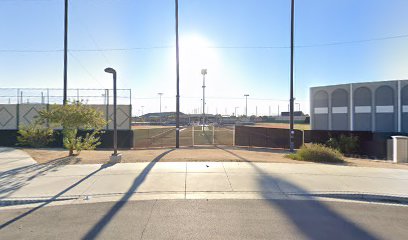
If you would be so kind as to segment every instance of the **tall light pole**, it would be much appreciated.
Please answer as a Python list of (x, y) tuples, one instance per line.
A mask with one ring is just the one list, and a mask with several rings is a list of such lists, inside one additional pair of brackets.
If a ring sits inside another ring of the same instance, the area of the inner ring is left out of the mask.
[(290, 151), (294, 153), (294, 90), (293, 92), (294, 85), (293, 81), (294, 81), (293, 77), (294, 67), (294, 24), (295, 4), (295, 0), (291, 0), (291, 41), (291, 46), (290, 67), (290, 137), (289, 135), (290, 141), (289, 140), (290, 147)]
[(158, 93), (160, 100), (160, 109), (159, 107), (160, 113), (160, 123), (162, 123), (162, 116), (161, 111), (162, 113), (162, 107), (161, 100), (163, 93)]
[(235, 107), (235, 117), (237, 117), (237, 109), (240, 107)]
[(246, 97), (246, 101), (245, 114), (246, 118), (248, 116), (247, 111), (248, 110), (247, 101), (249, 94), (244, 94), (245, 99)]
[(67, 101), (67, 66), (68, 62), (67, 55), (68, 37), (68, 1), (70, 0), (65, 0), (64, 27), (64, 62), (63, 79), (64, 83), (63, 84), (63, 105), (65, 105)]
[(104, 70), (106, 73), (110, 73), (113, 74), (113, 116), (114, 134), (114, 142), (113, 146), (114, 148), (114, 152), (112, 155), (113, 158), (117, 160), (118, 160), (117, 155), (118, 157), (117, 148), (117, 114), (116, 110), (117, 106), (117, 93), (116, 82), (117, 76), (116, 71), (112, 68), (107, 68)]
[(176, 99), (176, 148), (179, 148), (179, 112), (180, 108), (179, 103), (180, 105), (179, 85), (179, 36), (178, 17), (178, 0), (175, 0), (175, 24), (176, 44), (176, 92), (177, 92)]
[(205, 77), (207, 73), (207, 69), (203, 69), (202, 68), (201, 73), (203, 76), (203, 86), (202, 84), (203, 92), (203, 113), (202, 111), (203, 117), (202, 115), (203, 120), (202, 121), (203, 125), (203, 129), (204, 131), (205, 119), (205, 86), (206, 88), (205, 83)]

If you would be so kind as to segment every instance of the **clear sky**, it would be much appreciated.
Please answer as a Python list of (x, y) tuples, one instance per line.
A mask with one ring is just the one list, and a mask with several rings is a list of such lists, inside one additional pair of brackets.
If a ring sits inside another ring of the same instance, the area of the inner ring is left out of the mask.
[[(181, 76), (181, 112), (199, 111), (202, 93), (200, 68), (209, 68), (206, 82), (207, 108), (212, 113), (231, 114), (236, 106), (239, 115), (245, 111), (243, 94), (250, 93), (248, 114), (254, 114), (258, 105), (258, 114), (268, 114), (270, 105), (272, 114), (276, 113), (278, 102), (281, 110), (286, 110), (289, 97), (290, 29), (290, 0), (180, 0)], [(134, 114), (138, 115), (144, 105), (144, 113), (158, 111), (159, 107), (158, 92), (164, 92), (162, 111), (174, 111), (176, 93), (174, 15), (174, 0), (70, 0), (69, 17), (69, 88), (111, 88), (111, 77), (102, 70), (109, 65), (118, 70), (118, 88), (132, 88)], [(321, 85), (408, 78), (408, 0), (296, 0), (295, 61), (295, 96), (304, 111), (308, 112), (308, 95), (309, 87)], [(62, 88), (63, 80), (63, 0), (0, 0), (0, 86), (9, 88), (28, 87), (44, 87)]]

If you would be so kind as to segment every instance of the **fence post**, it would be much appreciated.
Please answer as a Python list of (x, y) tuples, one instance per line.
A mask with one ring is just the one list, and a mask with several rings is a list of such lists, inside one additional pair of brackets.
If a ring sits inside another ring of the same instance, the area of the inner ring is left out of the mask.
[[(47, 100), (46, 109), (48, 113), (49, 111), (49, 90), (47, 87)], [(46, 126), (49, 127), (49, 121), (50, 120), (46, 119)]]
[(19, 98), (19, 91), (21, 90), (17, 89), (17, 97), (16, 112), (16, 127), (18, 131), (19, 127), (19, 103), (20, 105)]
[(194, 148), (194, 124), (192, 127), (192, 145)]
[(106, 130), (109, 130), (109, 121), (108, 123), (109, 119), (109, 89), (105, 89), (106, 105), (106, 122), (107, 122), (106, 126)]
[(233, 141), (232, 146), (235, 146), (235, 134), (236, 128), (234, 123), (233, 128)]
[(213, 128), (212, 131), (213, 129), (212, 134), (213, 132), (212, 137), (212, 143), (214, 146), (215, 142), (215, 127), (213, 124)]

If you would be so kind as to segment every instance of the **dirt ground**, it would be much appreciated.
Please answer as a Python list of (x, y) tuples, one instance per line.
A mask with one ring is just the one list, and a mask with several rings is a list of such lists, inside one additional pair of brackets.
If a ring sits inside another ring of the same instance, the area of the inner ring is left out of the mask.
[[(289, 129), (289, 123), (257, 123), (253, 126), (257, 127), (274, 128), (278, 128)], [(296, 129), (303, 130), (310, 130), (310, 124), (294, 124), (294, 128)]]
[[(167, 148), (148, 149), (122, 150), (118, 151), (122, 154), (122, 163), (143, 162), (149, 162), (161, 157), (159, 162), (186, 162), (184, 161), (198, 162), (202, 161), (209, 162), (260, 162), (306, 164), (321, 164), (300, 161), (284, 158), (288, 151), (259, 148), (254, 148), (222, 147), (218, 148), (209, 146), (211, 147), (189, 147), (177, 149)], [(66, 149), (41, 149), (21, 148), (26, 152), (35, 160), (39, 163), (57, 162), (61, 161), (65, 164), (103, 164), (108, 162), (112, 151), (103, 150), (87, 151), (82, 151), (79, 156), (69, 157)], [(342, 165), (364, 167), (390, 168), (399, 169), (408, 169), (408, 164), (394, 164), (390, 161), (364, 159), (346, 158), (346, 162), (338, 165)]]

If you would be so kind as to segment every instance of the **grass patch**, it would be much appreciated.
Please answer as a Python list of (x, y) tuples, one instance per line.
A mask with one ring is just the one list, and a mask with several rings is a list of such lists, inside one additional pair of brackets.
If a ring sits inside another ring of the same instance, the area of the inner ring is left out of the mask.
[(326, 163), (343, 163), (344, 161), (342, 154), (337, 150), (330, 148), (320, 144), (311, 144), (307, 146), (305, 145), (295, 153), (293, 154), (286, 155), (286, 157), (291, 159), (305, 161), (317, 162)]

